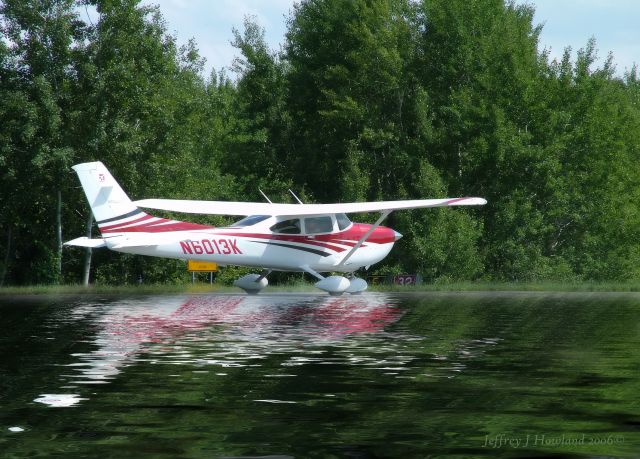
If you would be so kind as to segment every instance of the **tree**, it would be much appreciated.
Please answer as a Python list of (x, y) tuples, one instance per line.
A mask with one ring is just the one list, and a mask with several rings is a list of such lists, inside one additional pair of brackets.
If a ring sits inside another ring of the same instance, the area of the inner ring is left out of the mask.
[(235, 28), (233, 45), (241, 52), (242, 57), (236, 58), (233, 65), (233, 70), (238, 76), (237, 89), (234, 95), (230, 123), (231, 129), (221, 159), (221, 165), (224, 171), (237, 177), (243, 189), (245, 196), (256, 196), (259, 188), (278, 193), (282, 198), (291, 185), (292, 176), (289, 170), (284, 164), (288, 151), (287, 138), (289, 123), (288, 116), (284, 106), (286, 87), (284, 78), (285, 74), (285, 66), (278, 56), (269, 49), (265, 42), (264, 31), (253, 19), (248, 17), (244, 22), (244, 30), (242, 34)]
[(14, 70), (13, 87), (13, 96), (20, 94), (32, 120), (25, 125), (26, 131), (21, 140), (23, 148), (9, 152), (12, 164), (11, 173), (16, 186), (12, 191), (17, 198), (10, 201), (19, 206), (19, 212), (11, 212), (7, 215), (17, 221), (16, 214), (28, 215), (30, 220), (14, 243), (19, 255), (31, 261), (24, 271), (14, 273), (15, 277), (37, 282), (60, 281), (62, 272), (62, 195), (67, 187), (64, 177), (75, 156), (67, 135), (72, 112), (69, 90), (73, 60), (70, 46), (80, 35), (81, 31), (74, 12), (72, 0), (42, 0), (22, 1), (6, 0), (0, 6), (3, 34), (8, 39), (10, 60)]
[(420, 16), (422, 35), (420, 42), (420, 65), (423, 85), (430, 96), (434, 133), (429, 148), (431, 161), (442, 173), (450, 192), (485, 196), (490, 203), (482, 211), (484, 230), (481, 245), (486, 248), (486, 266), (490, 277), (513, 279), (526, 279), (554, 276), (554, 270), (564, 271), (564, 264), (555, 266), (544, 246), (552, 227), (547, 217), (557, 201), (559, 158), (538, 144), (538, 122), (543, 121), (545, 97), (539, 86), (541, 70), (544, 66), (537, 52), (539, 28), (532, 25), (533, 11), (532, 7), (496, 0), (474, 2), (429, 0), (420, 4)]
[(288, 76), (289, 89), (287, 102), (292, 122), (292, 151), (290, 157), (296, 176), (308, 184), (318, 198), (323, 201), (401, 197), (404, 191), (397, 184), (406, 181), (408, 167), (407, 132), (411, 127), (404, 124), (416, 89), (406, 71), (411, 62), (412, 44), (412, 8), (407, 2), (387, 0), (368, 1), (310, 0), (297, 4), (290, 20), (286, 50), (290, 70)]
[[(413, 3), (402, 1), (317, 1), (300, 2), (291, 18), (287, 38), (287, 59), (290, 67), (288, 102), (292, 122), (291, 159), (296, 174), (323, 200), (363, 200), (417, 197), (445, 197), (450, 191), (448, 183), (442, 181), (440, 171), (433, 167), (428, 146), (435, 143), (431, 102), (436, 98), (422, 81), (423, 68), (419, 52), (419, 11)], [(387, 222), (407, 234), (402, 250), (396, 251), (387, 264), (429, 273), (428, 278), (475, 276), (482, 266), (475, 242), (480, 234), (478, 225), (466, 215), (454, 217), (445, 214), (422, 211), (393, 217)], [(444, 235), (451, 234), (454, 225), (460, 226), (453, 232), (458, 235), (459, 257), (444, 259), (441, 249)]]
[(576, 62), (571, 65), (568, 50), (562, 62), (552, 62), (549, 68), (550, 76), (546, 92), (551, 95), (548, 110), (551, 119), (563, 120), (546, 126), (547, 136), (557, 139), (553, 144), (562, 164), (564, 201), (562, 207), (563, 213), (555, 217), (560, 223), (549, 242), (555, 252), (568, 260), (579, 277), (590, 279), (626, 279), (637, 275), (638, 250), (636, 229), (638, 225), (637, 196), (640, 186), (637, 161), (640, 138), (638, 132), (639, 112), (630, 95), (630, 81), (625, 82), (615, 77), (611, 54), (601, 68), (592, 68), (597, 56), (595, 40), (591, 39), (585, 48), (579, 50)]

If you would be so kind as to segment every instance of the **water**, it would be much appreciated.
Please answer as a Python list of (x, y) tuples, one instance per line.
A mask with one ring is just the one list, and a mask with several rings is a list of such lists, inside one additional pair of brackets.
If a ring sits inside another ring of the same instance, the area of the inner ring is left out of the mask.
[(182, 458), (250, 457), (343, 458), (421, 457), (640, 457), (640, 296), (633, 294), (432, 293), (428, 294), (371, 294), (337, 297), (321, 295), (208, 295), (133, 297), (72, 297), (0, 299), (0, 457), (120, 458), (125, 457)]

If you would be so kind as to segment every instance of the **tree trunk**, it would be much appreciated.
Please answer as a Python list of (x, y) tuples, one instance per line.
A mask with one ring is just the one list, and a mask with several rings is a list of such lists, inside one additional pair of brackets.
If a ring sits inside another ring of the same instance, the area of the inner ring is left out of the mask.
[(61, 191), (58, 189), (57, 196), (56, 223), (57, 247), (57, 281), (59, 284), (62, 280), (62, 251), (63, 247), (62, 236), (62, 227), (61, 220), (62, 202)]
[(12, 228), (9, 226), (7, 230), (7, 240), (5, 257), (3, 267), (2, 274), (0, 277), (0, 287), (4, 286), (5, 281), (10, 257), (11, 247), (12, 232)]
[[(88, 247), (86, 250), (83, 271), (83, 286), (89, 286), (90, 273), (92, 257), (92, 248)], [(91, 240), (92, 234), (93, 214), (89, 211), (89, 217), (87, 221), (87, 231), (86, 235)]]

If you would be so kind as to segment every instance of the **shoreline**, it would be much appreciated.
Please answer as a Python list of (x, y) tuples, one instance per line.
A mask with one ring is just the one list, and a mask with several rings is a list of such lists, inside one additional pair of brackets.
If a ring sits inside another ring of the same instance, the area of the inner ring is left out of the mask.
[[(519, 292), (540, 293), (640, 293), (640, 283), (630, 282), (507, 282), (460, 282), (458, 283), (426, 284), (410, 286), (388, 285), (370, 285), (367, 292), (374, 293), (469, 293), (473, 292), (498, 293), (515, 293)], [(245, 294), (241, 289), (231, 286), (201, 283), (197, 284), (186, 284), (100, 285), (93, 284), (88, 286), (73, 284), (58, 285), (12, 286), (0, 288), (0, 298), (8, 297), (62, 295), (140, 295), (163, 294)], [(266, 288), (262, 294), (279, 293), (322, 293), (310, 283), (298, 283), (287, 285), (274, 285)]]

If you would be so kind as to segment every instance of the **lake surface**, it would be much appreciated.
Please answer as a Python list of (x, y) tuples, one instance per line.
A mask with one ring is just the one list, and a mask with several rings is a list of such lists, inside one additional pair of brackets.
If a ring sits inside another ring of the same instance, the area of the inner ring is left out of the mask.
[(202, 295), (128, 297), (99, 297), (0, 298), (0, 458), (46, 457), (119, 458), (128, 457), (183, 458), (255, 457), (335, 458), (436, 457), (640, 457), (640, 294), (578, 293), (574, 294), (488, 293), (367, 294), (337, 297), (310, 294)]

